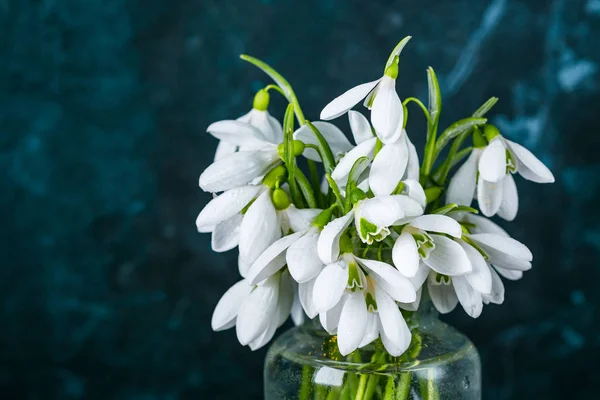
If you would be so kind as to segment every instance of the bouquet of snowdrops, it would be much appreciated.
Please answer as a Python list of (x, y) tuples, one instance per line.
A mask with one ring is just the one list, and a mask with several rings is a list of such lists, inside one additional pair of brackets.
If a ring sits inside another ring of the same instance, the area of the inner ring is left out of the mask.
[[(427, 69), (429, 94), (428, 107), (412, 96), (402, 101), (395, 89), (401, 52), (411, 37), (404, 38), (391, 53), (383, 69), (383, 77), (348, 90), (325, 106), (318, 121), (307, 120), (288, 81), (261, 60), (244, 55), (240, 57), (265, 71), (275, 82), (256, 92), (252, 111), (237, 119), (214, 122), (206, 130), (219, 140), (214, 162), (199, 177), (200, 188), (215, 194), (196, 219), (198, 231), (212, 233), (212, 250), (222, 252), (238, 248), (240, 280), (225, 293), (217, 305), (212, 318), (212, 328), (217, 331), (235, 327), (239, 341), (254, 350), (266, 345), (290, 315), (296, 325), (317, 317), (328, 333), (337, 335), (337, 349), (343, 356), (378, 339), (392, 357), (404, 353), (411, 342), (411, 333), (404, 316), (417, 310), (424, 290), (440, 313), (450, 313), (459, 303), (470, 317), (479, 317), (484, 304), (504, 302), (503, 278), (517, 280), (531, 267), (532, 255), (528, 248), (487, 218), (496, 215), (510, 221), (517, 215), (518, 197), (513, 175), (517, 173), (527, 180), (545, 184), (555, 180), (549, 169), (524, 147), (507, 139), (484, 117), (498, 100), (492, 97), (470, 116), (439, 130), (442, 101), (434, 69)], [(410, 102), (425, 115), (427, 136), (421, 160), (405, 129)], [(270, 94), (280, 93), (289, 104), (281, 123), (268, 113)], [(328, 121), (347, 115), (354, 144), (340, 129)], [(471, 207), (475, 197), (480, 213)], [(361, 111), (352, 109), (362, 101)]]

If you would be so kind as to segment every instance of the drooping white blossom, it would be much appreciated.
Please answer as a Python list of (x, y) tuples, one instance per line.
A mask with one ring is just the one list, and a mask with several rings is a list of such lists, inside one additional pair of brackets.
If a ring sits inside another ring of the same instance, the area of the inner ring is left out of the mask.
[(473, 198), (477, 197), (479, 207), (485, 216), (490, 217), (497, 214), (504, 219), (511, 221), (516, 217), (519, 202), (516, 185), (512, 175), (518, 173), (525, 179), (539, 183), (549, 183), (554, 182), (554, 177), (551, 171), (527, 149), (520, 145), (502, 137), (492, 125), (486, 125), (487, 136), (491, 138), (487, 146), (474, 148), (467, 160), (458, 170), (450, 182), (446, 199), (447, 204), (454, 203), (461, 205), (470, 205)]

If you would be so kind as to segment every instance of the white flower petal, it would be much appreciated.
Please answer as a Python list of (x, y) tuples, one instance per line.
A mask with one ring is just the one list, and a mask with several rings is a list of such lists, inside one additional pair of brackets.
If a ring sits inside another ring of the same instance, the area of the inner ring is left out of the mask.
[(316, 384), (324, 386), (334, 387), (338, 387), (342, 386), (345, 373), (345, 371), (332, 368), (325, 366), (321, 366), (317, 371), (314, 376), (313, 381)]
[(285, 252), (293, 243), (303, 236), (304, 232), (299, 232), (282, 237), (269, 246), (253, 263), (247, 273), (247, 279), (253, 284), (257, 284), (273, 274), (283, 267), (286, 263), (286, 259)]
[[(400, 207), (404, 211), (405, 219), (411, 219), (418, 216), (422, 214), (424, 210), (420, 203), (412, 197), (405, 195), (392, 195), (391, 197), (393, 198), (399, 208)], [(403, 224), (400, 220), (394, 222), (394, 225)]]
[(413, 143), (409, 139), (406, 133), (403, 135), (406, 141), (409, 151), (409, 159), (407, 167), (405, 174), (406, 174), (405, 179), (410, 180), (418, 181), (420, 173), (420, 167), (418, 155), (417, 151)]
[(276, 323), (276, 327), (280, 327), (287, 319), (289, 317), (294, 299), (294, 282), (288, 271), (283, 271), (280, 275), (279, 291), (278, 298), (277, 307), (275, 312), (274, 321)]
[(397, 305), (388, 294), (381, 290), (376, 289), (375, 293), (380, 324), (379, 329), (382, 341), (387, 351), (393, 356), (399, 356), (409, 347), (411, 340), (411, 333)]
[(454, 204), (470, 206), (474, 197), (477, 180), (477, 166), (481, 151), (480, 149), (473, 149), (470, 155), (462, 166), (457, 171), (450, 181), (446, 195), (446, 204)]
[(477, 187), (477, 195), (479, 207), (482, 212), (485, 216), (490, 217), (496, 214), (502, 203), (503, 191), (503, 182), (492, 183), (484, 180), (479, 175)]
[(248, 150), (258, 150), (264, 148), (267, 142), (261, 131), (250, 124), (234, 120), (222, 120), (212, 124), (206, 129), (210, 134), (218, 139), (244, 148)]
[(258, 338), (268, 328), (270, 320), (274, 317), (277, 304), (279, 292), (279, 277), (273, 275), (263, 284), (256, 287), (245, 299), (242, 303), (239, 310), (236, 323), (236, 331), (239, 342), (243, 345), (246, 345)]
[(325, 107), (321, 112), (320, 117), (321, 120), (330, 120), (338, 117), (352, 108), (368, 95), (377, 85), (381, 79), (377, 79), (377, 80), (359, 85), (349, 90), (336, 98), (327, 105)]
[(414, 277), (410, 278), (409, 279), (413, 285), (414, 288), (418, 291), (422, 287), (424, 283), (427, 279), (431, 270), (430, 269), (427, 265), (420, 261), (418, 269)]
[(252, 264), (248, 263), (238, 254), (238, 269), (241, 276), (245, 278), (247, 275), (247, 273), (251, 265)]
[(257, 186), (243, 186), (231, 189), (212, 199), (199, 214), (196, 220), (196, 225), (199, 230), (204, 227), (217, 225), (229, 219), (240, 212), (251, 201), (255, 198), (264, 187), (262, 184)]
[(503, 180), (503, 198), (500, 207), (498, 211), (498, 215), (502, 218), (508, 221), (513, 221), (517, 214), (519, 202), (518, 197), (517, 188), (514, 179), (510, 173)]
[(510, 237), (510, 236), (505, 230), (495, 223), (489, 219), (482, 216), (472, 214), (468, 213), (465, 218), (468, 222), (476, 226), (470, 227), (470, 231), (472, 234), (485, 233), (491, 233), (498, 234), (503, 236)]
[(474, 248), (470, 245), (462, 241), (458, 242), (466, 253), (471, 263), (473, 269), (471, 273), (466, 274), (464, 277), (471, 286), (480, 293), (485, 294), (489, 294), (492, 288), (492, 277), (489, 266), (481, 254)]
[(293, 302), (292, 307), (290, 314), (295, 326), (299, 326), (305, 323), (305, 313), (302, 304), (298, 295), (299, 294), (295, 294)]
[(264, 111), (253, 109), (249, 113), (251, 116), (249, 123), (258, 129), (266, 140), (274, 144), (279, 144), (283, 142), (283, 131), (281, 123), (275, 118), (270, 115), (268, 111)]
[(523, 275), (523, 271), (503, 268), (494, 265), (495, 270), (501, 275), (505, 278), (511, 280), (519, 280), (521, 279)]
[(316, 217), (322, 210), (318, 209), (310, 209), (312, 208), (300, 209), (296, 208), (292, 203), (285, 211), (289, 221), (290, 228), (295, 232), (304, 231), (310, 228), (313, 222)]
[(467, 281), (465, 277), (459, 276), (451, 278), (456, 292), (456, 295), (460, 303), (467, 314), (473, 318), (478, 318), (483, 310), (483, 303), (481, 293), (480, 293), (473, 289)]
[(422, 261), (435, 271), (441, 274), (452, 276), (463, 275), (472, 271), (472, 267), (468, 257), (463, 248), (455, 241), (444, 236), (434, 234), (430, 234), (436, 247), (429, 253), (428, 258)]
[(303, 308), (308, 317), (312, 319), (319, 313), (315, 306), (313, 293), (314, 291), (314, 285), (317, 279), (315, 278), (309, 281), (298, 284), (298, 295)]
[(264, 150), (256, 151), (242, 151), (234, 153), (220, 159), (209, 166), (201, 175), (199, 181), (199, 185), (204, 191), (211, 192), (219, 192), (245, 185), (253, 180), (269, 171), (280, 160), (275, 147)]
[[(348, 151), (353, 147), (342, 131), (332, 123), (320, 121), (313, 122), (313, 124), (319, 131), (328, 143), (335, 157), (338, 157), (339, 155)], [(294, 132), (294, 139), (299, 140), (307, 144), (319, 146), (319, 142), (311, 128), (307, 125), (304, 125)], [(321, 158), (316, 150), (307, 147), (302, 154), (309, 159), (320, 162)]]
[(377, 135), (384, 144), (388, 144), (393, 142), (398, 139), (398, 128), (402, 129), (404, 118), (404, 110), (400, 99), (396, 91), (395, 85), (396, 81), (388, 76), (384, 76), (379, 83), (377, 93), (373, 101), (371, 115), (371, 122)]
[(522, 243), (512, 238), (490, 233), (484, 233), (480, 234), (473, 234), (469, 236), (479, 245), (493, 258), (498, 253), (502, 253), (522, 260), (531, 261), (533, 260), (533, 255), (529, 249)]
[(356, 258), (371, 274), (370, 275), (377, 284), (379, 286), (384, 290), (395, 300), (400, 302), (407, 303), (414, 301), (416, 298), (416, 291), (410, 280), (402, 275), (396, 268), (386, 263), (374, 260), (371, 260)]
[(248, 345), (252, 351), (256, 351), (268, 343), (273, 337), (275, 333), (277, 327), (274, 323), (269, 323), (268, 328), (255, 339), (248, 344)]
[(336, 334), (341, 314), (342, 308), (346, 299), (342, 298), (337, 304), (328, 311), (319, 313), (319, 319), (322, 326), (329, 334)]
[(501, 138), (499, 137), (492, 140), (489, 144), (483, 151), (479, 160), (478, 167), (480, 176), (487, 182), (499, 182), (506, 174), (507, 158), (505, 146)]
[(349, 294), (345, 302), (341, 313), (337, 332), (338, 338), (338, 346), (340, 353), (344, 356), (357, 349), (366, 331), (368, 313), (363, 291), (357, 291)]
[(551, 183), (555, 181), (555, 179), (551, 171), (536, 157), (528, 150), (524, 147), (514, 142), (506, 140), (510, 149), (516, 156), (518, 160), (518, 172), (524, 178), (531, 181), (539, 183)]
[(375, 157), (370, 170), (369, 179), (369, 185), (375, 196), (390, 195), (397, 186), (405, 172), (408, 162), (408, 149), (404, 140), (399, 140), (394, 143), (385, 145), (383, 147)]
[(224, 252), (232, 249), (238, 245), (239, 241), (241, 223), (243, 219), (243, 215), (239, 213), (229, 219), (215, 226), (211, 239), (211, 246), (214, 252)]
[(422, 290), (423, 289), (419, 288), (416, 293), (416, 300), (410, 303), (399, 303), (400, 308), (407, 311), (414, 311), (412, 312), (418, 311), (420, 303), (422, 296)]
[(224, 141), (219, 141), (215, 154), (214, 161), (216, 161), (224, 157), (236, 152), (238, 150), (238, 146)]
[(325, 226), (320, 235), (317, 247), (319, 256), (324, 264), (329, 264), (338, 259), (340, 252), (339, 240), (342, 234), (351, 223), (355, 214), (351, 211), (344, 216), (334, 219)]
[(431, 273), (428, 280), (427, 287), (432, 301), (437, 310), (442, 314), (446, 314), (452, 311), (458, 303), (458, 300), (452, 283), (448, 284), (435, 284), (435, 273)]
[(407, 193), (409, 197), (413, 199), (419, 203), (423, 210), (425, 209), (427, 204), (426, 195), (423, 188), (417, 180), (411, 179), (407, 179), (403, 181), (405, 186), (404, 189)]
[(351, 109), (348, 113), (350, 127), (353, 135), (354, 140), (357, 145), (365, 141), (374, 137), (372, 129), (370, 124), (366, 117), (362, 113), (352, 110)]
[(379, 328), (378, 330), (379, 323), (378, 319), (379, 319), (378, 315), (370, 312), (369, 311), (367, 321), (367, 327), (364, 335), (358, 347), (361, 348), (371, 343), (378, 338), (379, 334)]
[(316, 279), (313, 289), (313, 300), (316, 308), (319, 313), (322, 313), (327, 311), (334, 307), (341, 299), (347, 285), (348, 279), (348, 267), (342, 262), (336, 262), (326, 266)]
[(412, 226), (428, 232), (435, 232), (444, 233), (457, 238), (462, 237), (462, 229), (460, 224), (453, 219), (445, 215), (433, 214), (427, 214), (416, 218), (409, 224)]
[(317, 252), (317, 246), (319, 235), (317, 231), (307, 234), (300, 238), (289, 247), (286, 254), (286, 259), (289, 271), (296, 282), (301, 283), (314, 279), (320, 273), (324, 266)]
[(501, 279), (496, 271), (492, 268), (490, 269), (492, 280), (492, 288), (490, 294), (484, 295), (482, 297), (486, 302), (490, 302), (496, 304), (502, 304), (504, 301), (505, 290), (504, 285)]
[(374, 137), (359, 144), (343, 156), (331, 174), (332, 178), (341, 186), (345, 186), (347, 178), (355, 162), (360, 158), (365, 156), (372, 159), (377, 139)]
[(410, 233), (407, 232), (403, 233), (397, 238), (392, 250), (392, 258), (395, 266), (405, 277), (414, 277), (418, 270), (420, 259), (416, 242)]
[(215, 331), (223, 330), (231, 326), (231, 322), (234, 322), (238, 314), (240, 307), (244, 300), (250, 293), (252, 288), (249, 284), (247, 280), (241, 280), (228, 289), (223, 295), (217, 304), (213, 313), (211, 323), (212, 329)]
[(399, 202), (397, 201), (396, 196), (385, 195), (363, 200), (359, 203), (356, 209), (357, 229), (360, 227), (358, 225), (363, 219), (380, 228), (391, 226), (396, 221), (404, 217), (405, 213)]
[(246, 264), (251, 264), (273, 243), (281, 237), (281, 231), (277, 214), (270, 197), (270, 193), (267, 191), (260, 195), (247, 210), (242, 221), (240, 232), (239, 250), (241, 256)]

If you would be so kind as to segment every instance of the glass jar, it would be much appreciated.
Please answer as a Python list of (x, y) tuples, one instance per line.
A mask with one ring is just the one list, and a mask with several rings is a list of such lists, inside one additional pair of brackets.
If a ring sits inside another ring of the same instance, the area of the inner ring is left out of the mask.
[(264, 375), (265, 400), (297, 399), (302, 400), (315, 399), (336, 400), (405, 400), (409, 399), (438, 400), (479, 400), (481, 396), (481, 374), (480, 359), (476, 348), (466, 336), (440, 320), (430, 301), (423, 299), (419, 310), (413, 313), (403, 312), (414, 337), (409, 348), (401, 357), (392, 357), (385, 350), (379, 339), (372, 343), (344, 357), (337, 350), (336, 336), (329, 335), (319, 324), (318, 318), (284, 333), (270, 346), (265, 362)]

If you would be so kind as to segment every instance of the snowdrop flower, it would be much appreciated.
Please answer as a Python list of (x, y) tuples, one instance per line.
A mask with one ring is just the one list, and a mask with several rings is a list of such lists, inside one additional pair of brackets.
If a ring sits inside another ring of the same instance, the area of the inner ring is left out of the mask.
[[(211, 243), (213, 251), (222, 252), (230, 250), (239, 245), (242, 221), (252, 206), (254, 201), (263, 194), (271, 191), (277, 180), (284, 176), (286, 172), (285, 167), (278, 166), (269, 171), (261, 183), (257, 185), (246, 185), (230, 189), (215, 197), (205, 206), (196, 219), (196, 226), (199, 232), (212, 233), (212, 239)], [(270, 210), (268, 202), (261, 201), (249, 214), (256, 222), (261, 222), (258, 215), (266, 206)], [(244, 236), (248, 236), (256, 227), (253, 222), (249, 222), (245, 225), (246, 229)], [(266, 212), (267, 221), (272, 212)], [(273, 231), (268, 231), (272, 236), (276, 236)], [(268, 235), (263, 236), (268, 240)]]
[(371, 82), (359, 85), (347, 91), (329, 103), (322, 111), (320, 116), (321, 120), (330, 120), (343, 115), (362, 100), (366, 98), (364, 105), (371, 110), (371, 121), (379, 138), (384, 144), (393, 143), (399, 138), (404, 121), (404, 111), (402, 103), (395, 89), (396, 80), (398, 73), (398, 56), (409, 38), (397, 47), (386, 65), (383, 77)]
[(253, 350), (260, 348), (270, 341), (278, 327), (282, 325), (291, 313), (294, 300), (294, 282), (286, 271), (273, 275), (256, 286), (245, 279), (234, 284), (220, 299), (213, 313), (211, 324), (213, 330), (219, 331), (231, 328), (235, 326), (238, 339), (242, 345), (247, 345)]
[(348, 114), (351, 130), (357, 146), (344, 155), (332, 173), (332, 177), (340, 187), (344, 188), (348, 176), (355, 162), (361, 157), (366, 157), (373, 162), (368, 177), (368, 185), (376, 196), (391, 194), (402, 179), (419, 180), (419, 162), (416, 150), (401, 125), (397, 126), (400, 131), (396, 140), (383, 145), (379, 152), (375, 156), (375, 151), (377, 144), (377, 137), (373, 136), (373, 131), (367, 119), (360, 112), (350, 110)]
[(460, 239), (462, 235), (462, 229), (459, 223), (446, 215), (428, 214), (417, 217), (405, 226), (395, 242), (392, 251), (392, 257), (394, 264), (404, 276), (413, 277), (417, 274), (421, 262), (434, 271), (439, 274), (451, 276), (458, 276), (466, 274), (472, 271), (472, 267), (468, 257), (463, 248), (453, 238)]
[[(317, 254), (317, 244), (320, 233), (324, 226), (331, 218), (334, 206), (326, 210), (310, 209), (295, 210), (292, 216), (290, 229), (294, 232), (276, 241), (263, 252), (250, 267), (247, 277), (252, 284), (263, 280), (281, 269), (286, 265), (293, 279), (299, 283), (305, 283), (316, 277), (321, 271), (324, 265)], [(312, 313), (308, 313), (310, 317)]]
[(487, 124), (484, 128), (484, 134), (490, 144), (486, 144), (485, 139), (476, 133), (474, 137), (475, 147), (466, 162), (461, 166), (452, 179), (449, 186), (446, 199), (448, 204), (470, 205), (477, 189), (477, 196), (479, 207), (485, 216), (490, 217), (497, 214), (504, 219), (510, 221), (515, 218), (518, 210), (518, 198), (517, 189), (512, 174), (518, 173), (525, 179), (539, 183), (554, 183), (554, 177), (551, 171), (527, 149), (520, 145), (504, 138), (495, 126)]
[(449, 313), (459, 302), (470, 317), (476, 318), (482, 313), (483, 304), (489, 303), (502, 304), (504, 300), (504, 286), (498, 273), (511, 279), (519, 279), (524, 271), (531, 268), (532, 255), (525, 245), (513, 239), (501, 228), (485, 218), (467, 213), (450, 213), (450, 216), (462, 222), (466, 232), (459, 243), (466, 253), (472, 265), (472, 271), (462, 276), (451, 277), (443, 275), (431, 273), (428, 282), (428, 288), (435, 306), (442, 313)]
[[(266, 140), (272, 143), (280, 143), (283, 139), (283, 130), (280, 122), (269, 114), (268, 109), (270, 98), (269, 91), (262, 89), (256, 93), (252, 110), (246, 114), (236, 119), (241, 123), (248, 124), (258, 129)], [(220, 139), (215, 155), (215, 161), (216, 161), (239, 150), (248, 150), (244, 147), (240, 148), (237, 144), (227, 141), (225, 135), (225, 139)], [(225, 121), (221, 121), (208, 127), (208, 132), (220, 129)]]
[[(366, 345), (380, 335), (388, 352), (393, 355), (401, 355), (408, 347), (412, 336), (395, 301), (410, 303), (416, 300), (416, 293), (412, 283), (395, 268), (384, 262), (360, 258), (353, 254), (351, 239), (343, 233), (345, 231), (343, 219), (338, 218), (326, 225), (321, 234), (318, 241), (319, 255), (323, 254), (322, 261), (327, 264), (314, 282), (313, 293), (314, 306), (319, 315), (322, 326), (331, 334), (338, 332), (338, 347), (342, 355), (349, 354), (361, 345)], [(374, 324), (378, 330), (372, 329)]]

